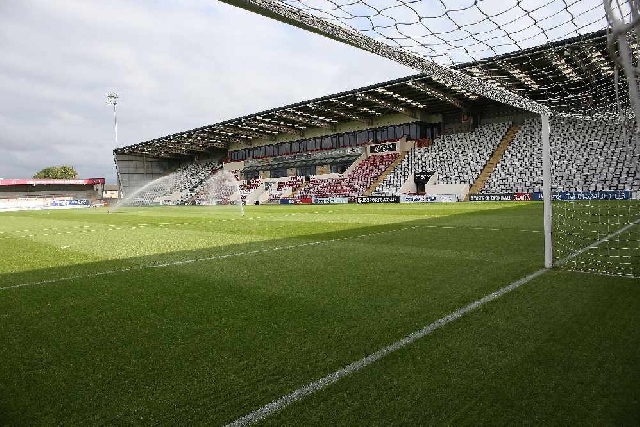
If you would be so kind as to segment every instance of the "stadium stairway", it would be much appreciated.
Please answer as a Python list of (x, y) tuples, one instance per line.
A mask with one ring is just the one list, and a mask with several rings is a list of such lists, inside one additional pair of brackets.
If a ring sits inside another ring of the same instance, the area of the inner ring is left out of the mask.
[(299, 193), (306, 187), (309, 185), (309, 181), (304, 181), (300, 186), (293, 190), (289, 196), (289, 198), (290, 198), (294, 199), (298, 197)]
[(367, 154), (365, 150), (358, 158), (356, 158), (342, 174), (342, 176), (348, 176), (352, 171), (358, 167), (360, 163), (361, 163), (368, 158)]
[[(354, 160), (352, 164), (339, 176), (345, 177), (351, 173), (359, 164), (368, 157), (365, 151), (361, 156)], [(294, 190), (290, 196), (292, 198), (297, 198), (303, 189), (309, 185), (309, 181), (305, 181), (301, 186)]]
[(395, 170), (395, 169), (402, 161), (407, 155), (408, 152), (404, 151), (400, 152), (398, 158), (392, 163), (390, 165), (380, 176), (377, 180), (372, 183), (369, 187), (363, 194), (363, 196), (370, 196), (375, 190), (385, 179), (389, 174)]
[(465, 197), (465, 201), (468, 201), (469, 195), (472, 194), (478, 194), (483, 188), (507, 149), (516, 136), (520, 129), (520, 125), (512, 125), (507, 131), (480, 174)]

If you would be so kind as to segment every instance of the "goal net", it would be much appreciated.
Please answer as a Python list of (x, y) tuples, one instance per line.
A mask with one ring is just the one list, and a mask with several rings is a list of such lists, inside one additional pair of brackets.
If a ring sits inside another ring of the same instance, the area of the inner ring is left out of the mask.
[(553, 206), (553, 253), (556, 266), (577, 271), (640, 278), (640, 199), (638, 188), (640, 181), (640, 146), (630, 123), (613, 122), (563, 118), (551, 119), (551, 151)]
[[(443, 95), (437, 88), (446, 87), (468, 100), (484, 98), (537, 114), (542, 118), (530, 126), (536, 130), (528, 166), (531, 171), (531, 191), (543, 191), (545, 199), (545, 265), (550, 266), (553, 258), (557, 265), (577, 270), (638, 277), (638, 200), (640, 178), (635, 120), (638, 97), (637, 73), (639, 46), (635, 31), (639, 14), (639, 0), (506, 0), (498, 1), (466, 0), (221, 0), (226, 2), (365, 50), (416, 69), (431, 80), (430, 93), (436, 97)], [(551, 215), (552, 190), (555, 215)]]

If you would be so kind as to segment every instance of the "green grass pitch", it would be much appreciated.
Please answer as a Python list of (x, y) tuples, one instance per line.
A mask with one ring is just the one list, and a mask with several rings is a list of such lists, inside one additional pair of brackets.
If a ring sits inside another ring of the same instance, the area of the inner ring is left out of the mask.
[[(0, 425), (91, 425), (96, 424), (225, 425), (276, 399), (376, 351), (454, 311), (543, 267), (542, 204), (461, 203), (418, 205), (247, 206), (244, 218), (237, 208), (193, 207), (130, 208), (110, 213), (103, 209), (0, 213)], [(265, 425), (320, 425), (545, 424), (638, 425), (640, 413), (640, 280), (553, 270), (328, 387), (260, 421)]]

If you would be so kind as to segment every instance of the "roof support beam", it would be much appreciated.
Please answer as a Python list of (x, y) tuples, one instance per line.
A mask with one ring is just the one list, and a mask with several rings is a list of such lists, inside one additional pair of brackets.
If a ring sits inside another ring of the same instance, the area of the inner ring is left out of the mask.
[(192, 141), (191, 143), (182, 144), (182, 149), (187, 151), (198, 152), (207, 152), (206, 148), (203, 147), (199, 145), (195, 145)]
[(190, 153), (186, 147), (185, 147), (181, 144), (177, 145), (173, 145), (167, 146), (162, 147), (163, 151), (173, 153), (184, 155), (193, 155), (193, 153)]
[(262, 127), (276, 132), (290, 134), (298, 136), (304, 136), (304, 129), (300, 129), (275, 122), (269, 120), (261, 117), (257, 117), (257, 121), (245, 121), (245, 123), (251, 126)]
[(228, 149), (228, 144), (227, 144), (223, 142), (211, 142), (211, 145), (216, 148), (224, 149)]
[(454, 96), (449, 95), (437, 89), (433, 88), (429, 86), (425, 83), (420, 81), (410, 80), (407, 84), (425, 93), (438, 99), (449, 103), (465, 111), (469, 110), (468, 106), (464, 102), (458, 98)]
[(247, 138), (243, 138), (239, 136), (231, 135), (223, 131), (216, 132), (216, 129), (212, 129), (202, 134), (204, 138), (204, 141), (210, 141), (223, 142), (228, 144), (232, 142), (237, 143), (245, 142)]
[(412, 109), (403, 106), (397, 103), (388, 101), (375, 97), (368, 93), (358, 93), (356, 96), (362, 99), (365, 99), (378, 105), (386, 108), (400, 112), (400, 113), (412, 118), (417, 119), (418, 115), (416, 111)]
[[(334, 109), (322, 106), (314, 103), (312, 108), (326, 111), (331, 113), (336, 114), (354, 121), (360, 122), (365, 124), (368, 126), (373, 126), (373, 119), (368, 117), (361, 116), (361, 115)], [(354, 108), (337, 99), (330, 99), (331, 102), (338, 104), (342, 106), (346, 106), (350, 108)]]
[(308, 116), (303, 113), (298, 112), (294, 110), (288, 111), (280, 111), (275, 114), (280, 117), (284, 118), (288, 120), (305, 124), (317, 127), (328, 129), (335, 132), (337, 128), (336, 124), (320, 120), (320, 119)]
[(495, 64), (515, 78), (524, 85), (532, 90), (538, 90), (540, 87), (533, 79), (516, 65), (510, 63), (506, 61), (499, 61)]
[(187, 146), (187, 149), (190, 151), (203, 152), (207, 152), (208, 151), (208, 147), (202, 146), (205, 145), (205, 144), (198, 142), (198, 145), (191, 145)]
[(148, 151), (141, 153), (143, 154), (156, 157), (169, 158), (173, 158), (177, 156), (193, 156), (193, 153), (190, 153), (182, 151), (177, 151), (170, 148), (166, 148), (162, 151), (158, 151), (156, 152), (152, 151)]
[(173, 145), (182, 147), (186, 145), (188, 145), (194, 143), (197, 139), (196, 135), (192, 133), (184, 133), (186, 134), (181, 134), (177, 136), (173, 136), (168, 138), (168, 143)]
[(213, 129), (220, 130), (226, 133), (231, 133), (235, 136), (243, 138), (251, 137), (252, 138), (271, 139), (271, 140), (275, 139), (275, 133), (267, 133), (256, 130), (238, 126), (239, 127), (227, 126), (220, 126)]
[(176, 134), (160, 139), (162, 145), (160, 146), (168, 147), (171, 149), (176, 149), (178, 146), (182, 149), (197, 152), (206, 152), (207, 150), (200, 146), (202, 141), (200, 134), (195, 132), (187, 132), (180, 134)]

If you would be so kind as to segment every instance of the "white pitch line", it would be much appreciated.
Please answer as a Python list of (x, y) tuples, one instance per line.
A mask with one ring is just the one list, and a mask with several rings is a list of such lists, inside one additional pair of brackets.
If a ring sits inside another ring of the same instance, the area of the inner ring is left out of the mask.
[(252, 412), (228, 424), (228, 427), (246, 426), (255, 423), (280, 410), (316, 392), (321, 390), (343, 378), (356, 372), (368, 366), (389, 354), (405, 347), (430, 334), (439, 328), (458, 319), (467, 313), (519, 287), (546, 272), (544, 268), (535, 272), (461, 308), (441, 318), (419, 330), (408, 335), (398, 341), (344, 367), (275, 400)]
[[(149, 269), (162, 268), (187, 264), (198, 262), (215, 260), (261, 253), (265, 253), (277, 250), (281, 250), (301, 248), (307, 246), (323, 244), (360, 238), (392, 233), (409, 230), (409, 227), (403, 228), (357, 235), (356, 236), (309, 242), (293, 245), (242, 252), (198, 258), (167, 262), (166, 263), (127, 267), (119, 269), (115, 269), (81, 275), (69, 276), (24, 283), (0, 287), (0, 291), (18, 288), (56, 283), (120, 273), (125, 272)], [(447, 229), (453, 229), (449, 226), (420, 225), (414, 228)], [(506, 231), (528, 231), (526, 230), (503, 229)]]
[[(251, 425), (318, 391), (323, 389), (345, 377), (354, 373), (374, 363), (389, 354), (405, 347), (430, 334), (441, 327), (458, 319), (467, 313), (514, 290), (547, 272), (550, 269), (542, 268), (529, 275), (518, 280), (463, 307), (408, 335), (392, 344), (323, 377), (305, 385), (294, 391), (277, 399), (226, 425), (226, 427), (237, 427)], [(632, 223), (594, 243), (560, 260), (556, 264), (561, 265), (589, 249), (594, 248), (613, 237), (640, 223), (640, 219)]]

